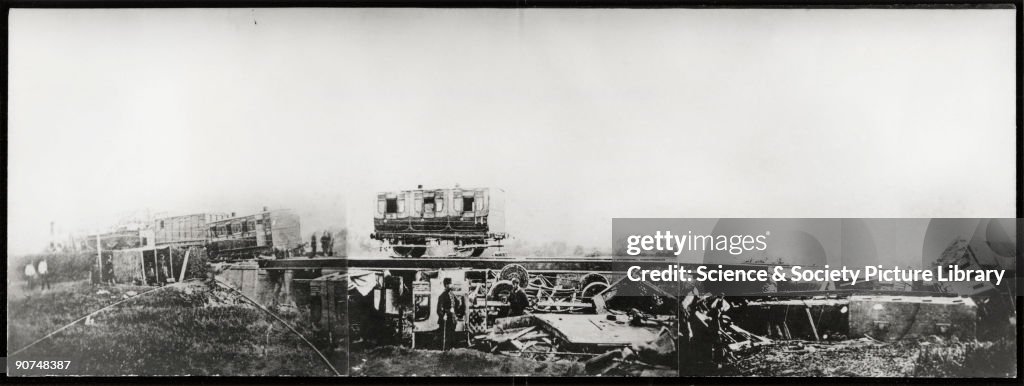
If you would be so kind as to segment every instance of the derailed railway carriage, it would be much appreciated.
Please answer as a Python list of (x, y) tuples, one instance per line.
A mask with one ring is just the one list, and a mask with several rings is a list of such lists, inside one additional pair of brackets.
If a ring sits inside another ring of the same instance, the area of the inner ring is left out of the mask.
[(207, 245), (207, 252), (212, 260), (241, 260), (255, 258), (261, 255), (273, 255), (287, 252), (301, 244), (300, 223), (299, 216), (288, 210), (265, 210), (259, 213), (245, 216), (233, 217), (208, 223)]
[(502, 189), (475, 188), (425, 189), (421, 186), (414, 190), (382, 192), (377, 195), (373, 239), (384, 242), (396, 257), (421, 257), (427, 254), (432, 255), (467, 257), (481, 256), (489, 248), (501, 248), (499, 242), (506, 237), (504, 211), (504, 193)]

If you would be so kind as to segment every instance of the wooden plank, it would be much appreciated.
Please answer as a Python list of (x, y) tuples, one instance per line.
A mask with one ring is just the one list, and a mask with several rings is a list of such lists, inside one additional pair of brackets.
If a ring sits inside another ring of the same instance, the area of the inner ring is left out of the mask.
[(193, 249), (189, 248), (188, 248), (185, 255), (183, 264), (182, 265), (180, 276), (178, 281), (180, 282), (184, 281), (185, 277), (185, 274), (187, 270), (187, 266), (189, 259), (191, 250)]
[(527, 341), (533, 339), (535, 339), (548, 336), (547, 335), (547, 334), (541, 331), (536, 331), (529, 333), (519, 337), (515, 340), (522, 341)]
[(493, 336), (489, 336), (487, 339), (496, 343), (503, 343), (512, 340), (514, 340), (526, 334), (535, 330), (537, 328), (534, 326), (517, 329), (510, 332)]
[(819, 335), (810, 310), (810, 307), (805, 307), (804, 309), (813, 333), (816, 341), (820, 341), (820, 337)]
[(524, 350), (527, 346), (515, 339), (512, 339), (508, 341), (520, 352)]

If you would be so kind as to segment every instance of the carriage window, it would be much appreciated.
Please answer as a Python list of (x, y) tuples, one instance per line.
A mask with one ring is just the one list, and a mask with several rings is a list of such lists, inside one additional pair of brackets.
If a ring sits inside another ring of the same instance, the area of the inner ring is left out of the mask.
[(249, 228), (249, 227), (247, 222), (243, 222), (240, 224), (241, 228), (241, 232), (243, 233), (248, 232)]
[(435, 211), (440, 212), (444, 211), (444, 199), (442, 198), (436, 198), (435, 201)]
[(423, 211), (426, 212), (431, 212), (435, 211), (435, 199), (432, 197), (428, 197), (423, 199)]
[(474, 211), (474, 198), (472, 197), (463, 197), (463, 211), (470, 212)]
[(397, 213), (398, 211), (398, 204), (397, 199), (386, 199), (386, 213)]

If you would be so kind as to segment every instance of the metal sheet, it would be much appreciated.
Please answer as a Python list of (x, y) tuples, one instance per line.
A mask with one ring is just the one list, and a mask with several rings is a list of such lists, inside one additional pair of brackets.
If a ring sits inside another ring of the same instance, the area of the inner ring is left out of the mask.
[(576, 345), (623, 346), (651, 341), (658, 337), (660, 327), (653, 326), (634, 327), (625, 322), (610, 321), (605, 319), (605, 315), (540, 314), (533, 315), (543, 326), (549, 332), (555, 333), (567, 342)]

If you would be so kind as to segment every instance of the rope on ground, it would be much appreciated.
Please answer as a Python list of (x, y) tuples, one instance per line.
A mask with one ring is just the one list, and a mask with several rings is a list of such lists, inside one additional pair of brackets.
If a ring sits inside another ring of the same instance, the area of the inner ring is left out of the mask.
[(80, 322), (98, 314), (108, 309), (150, 293), (172, 287), (171, 284), (167, 286), (163, 286), (151, 289), (133, 296), (108, 305), (71, 322), (56, 330), (34, 341), (26, 346), (10, 354), (9, 357), (12, 357), (43, 341)]
[(342, 375), (330, 362), (319, 349), (318, 349), (300, 333), (288, 323), (276, 314), (235, 288), (219, 280), (215, 279), (215, 282), (236, 293), (254, 305), (280, 322), (292, 332), (296, 335), (314, 351), (330, 369), (335, 375), (340, 376)]

